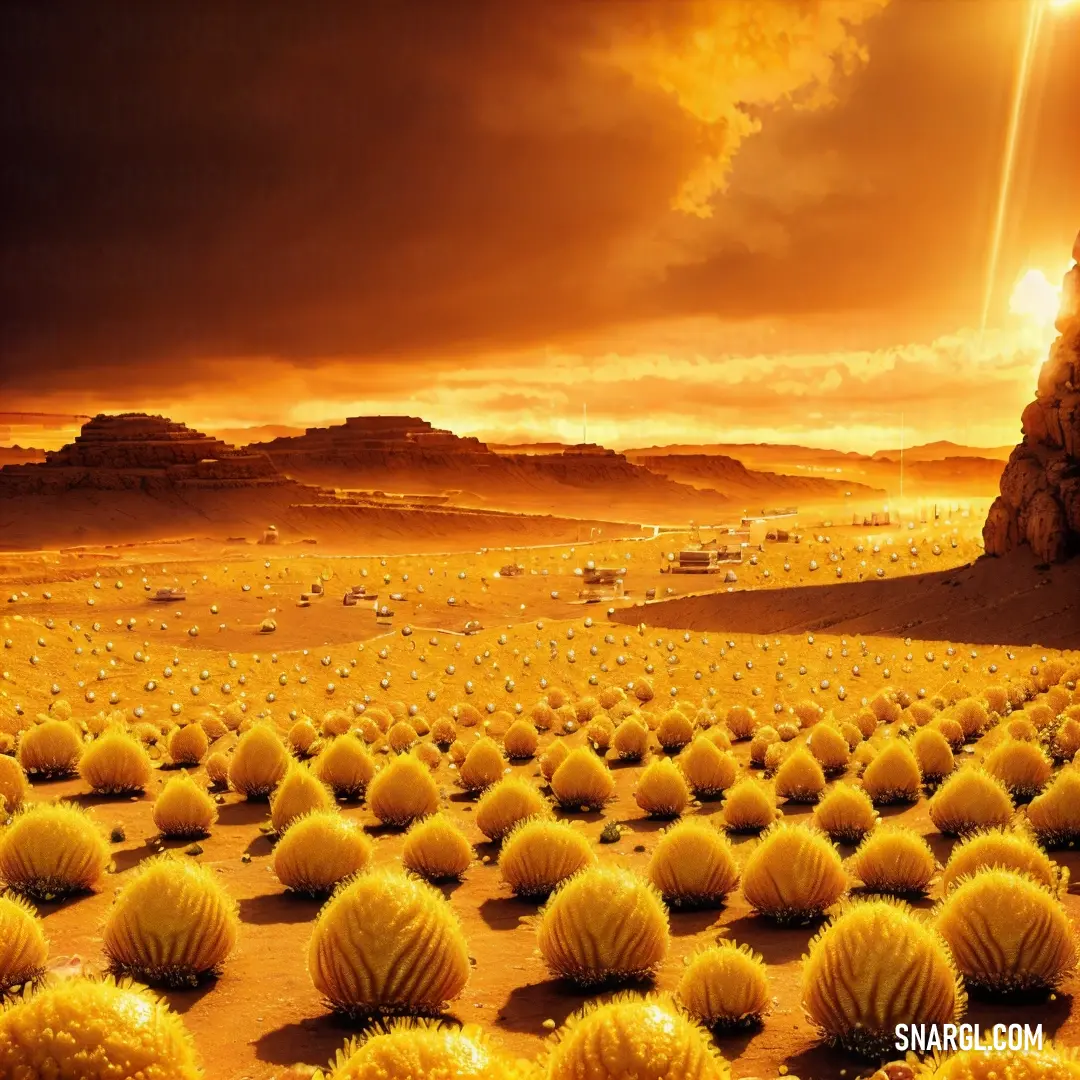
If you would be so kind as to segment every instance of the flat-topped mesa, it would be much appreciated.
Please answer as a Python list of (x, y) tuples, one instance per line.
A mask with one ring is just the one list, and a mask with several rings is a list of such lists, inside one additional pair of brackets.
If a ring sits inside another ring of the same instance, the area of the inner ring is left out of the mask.
[(252, 444), (248, 449), (263, 451), (272, 455), (300, 455), (324, 458), (348, 458), (358, 454), (390, 452), (413, 453), (425, 451), (459, 453), (490, 453), (486, 445), (476, 438), (459, 436), (448, 430), (435, 428), (427, 421), (420, 418), (405, 416), (348, 417), (343, 425), (307, 428), (304, 435), (280, 437), (269, 442)]
[(85, 425), (73, 442), (56, 451), (47, 451), (44, 463), (5, 466), (0, 472), (0, 495), (53, 494), (75, 487), (110, 490), (190, 487), (239, 487), (288, 483), (267, 455), (237, 448), (164, 417), (133, 413), (96, 416)]
[(1044, 562), (1060, 562), (1080, 553), (1080, 264), (1080, 233), (1072, 249), (1074, 264), (1064, 277), (1060, 310), (1054, 325), (1059, 333), (1039, 374), (1036, 398), (1022, 411), (1022, 441), (1013, 451), (1001, 477), (1000, 496), (992, 504), (983, 532), (986, 553), (1001, 556), (1025, 544)]

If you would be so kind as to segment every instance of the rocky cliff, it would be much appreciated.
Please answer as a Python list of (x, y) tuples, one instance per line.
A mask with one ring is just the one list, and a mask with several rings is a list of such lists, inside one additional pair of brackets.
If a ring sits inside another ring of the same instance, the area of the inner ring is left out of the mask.
[(991, 506), (983, 532), (986, 551), (992, 555), (1002, 555), (1025, 544), (1044, 562), (1060, 562), (1080, 552), (1080, 264), (1080, 233), (1072, 251), (1074, 262), (1063, 281), (1061, 308), (1055, 326), (1059, 333), (1039, 374), (1036, 398), (1022, 413), (1023, 439), (1012, 453), (1000, 480), (1000, 495)]

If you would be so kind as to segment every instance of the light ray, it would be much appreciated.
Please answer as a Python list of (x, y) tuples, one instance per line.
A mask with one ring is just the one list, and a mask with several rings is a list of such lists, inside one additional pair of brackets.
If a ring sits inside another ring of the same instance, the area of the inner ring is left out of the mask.
[(1032, 64), (1044, 12), (1044, 0), (1029, 0), (1028, 20), (1013, 95), (1002, 166), (1002, 170), (986, 274), (980, 324), (980, 333), (985, 333), (993, 294), (1014, 170), (1019, 133), (1029, 90)]

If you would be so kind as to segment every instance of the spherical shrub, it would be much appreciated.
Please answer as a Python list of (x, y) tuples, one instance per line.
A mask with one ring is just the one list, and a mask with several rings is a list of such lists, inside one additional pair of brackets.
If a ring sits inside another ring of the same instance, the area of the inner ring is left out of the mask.
[(738, 871), (734, 852), (730, 843), (713, 825), (699, 818), (689, 818), (663, 833), (648, 863), (647, 876), (660, 892), (665, 902), (674, 906), (721, 906), (738, 881)]
[(650, 763), (641, 773), (634, 794), (637, 805), (650, 816), (658, 818), (671, 818), (679, 816), (690, 802), (690, 792), (684, 776), (672, 761), (662, 757)]
[(318, 732), (310, 718), (300, 717), (290, 728), (287, 735), (287, 741), (293, 752), (300, 756), (307, 756), (318, 739)]
[(429, 771), (414, 756), (402, 755), (392, 760), (378, 772), (368, 785), (367, 792), (368, 807), (382, 823), (403, 828), (414, 820), (435, 813), (438, 808), (439, 795), (437, 786)]
[(498, 746), (493, 740), (487, 737), (481, 737), (470, 747), (466, 756), (459, 768), (458, 784), (467, 791), (478, 793), (501, 779), (504, 771), (504, 761)]
[(966, 998), (948, 949), (941, 937), (923, 922), (904, 904), (888, 898), (847, 904), (811, 941), (804, 962), (802, 978), (802, 1007), (823, 1038), (858, 1055), (880, 1057), (894, 1050), (897, 1024), (954, 1024), (965, 1011)]
[(721, 809), (721, 814), (726, 828), (733, 832), (757, 833), (770, 826), (779, 816), (774, 795), (771, 789), (751, 777), (745, 777), (727, 790)]
[(560, 806), (566, 808), (599, 809), (613, 797), (615, 788), (614, 780), (609, 769), (591, 750), (581, 747), (571, 751), (554, 772), (550, 781), (552, 793)]
[(292, 762), (283, 778), (274, 790), (270, 799), (271, 822), (275, 831), (280, 835), (298, 818), (312, 811), (329, 809), (335, 806), (334, 795), (327, 785), (315, 777), (307, 766)]
[(615, 730), (611, 744), (620, 760), (637, 761), (643, 757), (648, 747), (649, 732), (647, 727), (635, 714), (623, 720)]
[(406, 869), (431, 882), (458, 881), (473, 861), (474, 855), (473, 850), (464, 834), (445, 813), (438, 812), (414, 823), (406, 834), (402, 857), (402, 863)]
[(443, 749), (449, 747), (458, 737), (457, 729), (452, 717), (441, 717), (432, 725), (431, 734), (431, 742)]
[(605, 714), (600, 714), (589, 721), (585, 729), (585, 737), (589, 744), (599, 753), (603, 753), (609, 748), (616, 729), (611, 719)]
[(8, 815), (15, 813), (22, 807), (31, 790), (24, 770), (17, 760), (11, 757), (0, 755), (0, 823)]
[(765, 758), (770, 747), (780, 743), (780, 735), (772, 725), (761, 725), (756, 730), (750, 741), (749, 754), (751, 765), (761, 768), (765, 763)]
[(876, 806), (905, 802), (914, 802), (919, 799), (922, 789), (922, 777), (915, 755), (905, 741), (893, 738), (867, 765), (862, 777), (863, 787)]
[(540, 913), (537, 937), (539, 950), (551, 974), (586, 986), (642, 979), (651, 975), (667, 953), (669, 938), (667, 911), (657, 890), (628, 870), (612, 865), (595, 865), (580, 872), (560, 886)]
[(14, 988), (25, 984), (37, 982), (45, 972), (48, 959), (48, 945), (43, 929), (42, 923), (33, 907), (20, 897), (0, 895), (0, 997), (9, 993)]
[(218, 751), (208, 756), (205, 766), (206, 774), (212, 786), (216, 788), (225, 788), (228, 784), (228, 773), (230, 762), (228, 754)]
[(1080, 839), (1080, 774), (1073, 767), (1062, 770), (1048, 788), (1027, 806), (1027, 820), (1039, 842), (1053, 848), (1070, 845)]
[(1009, 737), (1026, 741), (1035, 741), (1038, 737), (1039, 728), (1025, 716), (1021, 715), (1009, 721), (1005, 726), (1005, 731)]
[(338, 1010), (358, 1017), (386, 1014), (438, 1014), (463, 991), (470, 973), (469, 951), (454, 911), (440, 892), (417, 877), (391, 869), (377, 869), (359, 875), (340, 886), (317, 917), (308, 949), (308, 969), (316, 989)]
[(895, 695), (883, 690), (870, 701), (868, 708), (879, 723), (895, 723), (900, 719), (902, 708)]
[(935, 784), (954, 770), (954, 756), (949, 742), (939, 730), (923, 726), (916, 732), (911, 741), (911, 746), (924, 781)]
[(866, 792), (849, 784), (838, 783), (826, 794), (814, 809), (813, 822), (835, 842), (846, 843), (858, 843), (876, 827), (878, 820), (878, 814)]
[(180, 860), (164, 854), (142, 862), (119, 892), (105, 922), (102, 944), (114, 970), (150, 984), (173, 986), (194, 985), (208, 974), (216, 974), (235, 946), (239, 927), (237, 906), (211, 870), (189, 859)]
[(0, 833), (0, 882), (20, 893), (38, 899), (45, 899), (93, 890), (110, 863), (110, 852), (104, 836), (88, 815), (76, 806), (65, 803), (37, 803), (26, 807), (16, 815), (7, 829)]
[(168, 780), (155, 801), (152, 813), (154, 823), (163, 837), (174, 838), (196, 838), (208, 835), (218, 816), (217, 805), (207, 792), (185, 772)]
[(170, 760), (176, 766), (197, 766), (203, 759), (209, 748), (209, 739), (205, 730), (201, 725), (193, 723), (173, 730), (169, 737), (167, 747)]
[(549, 783), (555, 771), (559, 767), (569, 754), (569, 750), (564, 742), (553, 742), (540, 757), (540, 767), (542, 775)]
[(623, 994), (603, 1004), (590, 1004), (569, 1020), (557, 1034), (547, 1061), (546, 1080), (619, 1080), (632, 1077), (636, 1080), (730, 1080), (730, 1070), (709, 1039), (707, 1033), (667, 997)]
[(873, 892), (897, 895), (924, 895), (937, 868), (936, 858), (924, 838), (910, 829), (901, 826), (883, 825), (866, 837), (849, 862), (849, 868), (862, 882), (865, 888)]
[(957, 721), (949, 717), (938, 717), (930, 725), (931, 729), (939, 731), (946, 739), (954, 753), (959, 752), (965, 741), (963, 729)]
[(774, 776), (777, 771), (791, 752), (785, 743), (781, 741), (776, 741), (767, 746), (761, 763), (767, 776)]
[(363, 796), (376, 771), (375, 761), (358, 739), (350, 736), (343, 736), (334, 739), (326, 746), (315, 760), (313, 771), (318, 779), (327, 784), (338, 798), (359, 799)]
[(717, 745), (706, 735), (699, 735), (678, 756), (677, 763), (695, 796), (703, 799), (716, 798), (734, 783), (738, 768), (737, 763), (732, 755)]
[(568, 823), (542, 818), (532, 818), (520, 823), (504, 838), (498, 864), (502, 878), (518, 896), (544, 898), (568, 878), (596, 862), (596, 856), (583, 832)]
[(602, 688), (599, 693), (598, 698), (601, 707), (604, 711), (608, 711), (612, 709), (621, 702), (625, 701), (627, 696), (624, 690), (620, 687), (616, 685), (609, 685)]
[(36, 992), (25, 994), (0, 1015), (0, 1075), (17, 1080), (118, 1080), (136, 1077), (140, 1080), (200, 1080), (201, 1076), (192, 1040), (179, 1018), (164, 1004), (143, 988), (81, 978), (65, 979)]
[(704, 733), (704, 737), (715, 744), (719, 748), (723, 750), (730, 750), (732, 745), (729, 731), (724, 723), (706, 728)]
[(392, 752), (399, 753), (404, 752), (411, 748), (418, 740), (418, 736), (414, 726), (406, 721), (396, 721), (389, 729), (387, 733), (387, 744)]
[(985, 731), (990, 725), (990, 720), (985, 704), (973, 698), (964, 698), (956, 703), (951, 711), (951, 716), (960, 726), (964, 734), (965, 741), (975, 739)]
[(853, 722), (859, 729), (863, 739), (869, 739), (874, 735), (877, 730), (879, 722), (874, 712), (868, 708), (864, 708), (857, 712), (853, 718)]
[(826, 836), (817, 830), (804, 824), (776, 822), (764, 835), (745, 863), (742, 878), (742, 893), (754, 911), (782, 923), (807, 920), (819, 916), (842, 896), (847, 887), (847, 880), (839, 854)]
[(834, 776), (844, 772), (851, 757), (851, 750), (848, 741), (838, 728), (828, 724), (815, 727), (808, 740), (807, 745), (826, 776)]
[(692, 1016), (710, 1028), (726, 1031), (758, 1025), (771, 1008), (767, 970), (761, 956), (745, 945), (738, 945), (730, 939), (721, 939), (717, 944), (703, 949), (693, 956), (681, 978), (676, 993), (677, 998)]
[(549, 804), (532, 783), (520, 777), (506, 776), (486, 791), (478, 803), (476, 813), (476, 823), (481, 832), (492, 841), (499, 841), (522, 820), (551, 812)]
[(231, 759), (229, 767), (229, 782), (233, 789), (250, 799), (266, 799), (284, 776), (291, 759), (281, 740), (273, 729), (264, 724), (257, 724), (241, 736)]
[(798, 803), (813, 803), (818, 801), (826, 786), (826, 780), (821, 766), (807, 750), (801, 747), (796, 749), (787, 756), (777, 770), (775, 778), (775, 789), (777, 796)]
[(1054, 988), (1075, 969), (1077, 957), (1075, 935), (1063, 907), (1054, 895), (1028, 877), (1007, 869), (986, 869), (956, 884), (936, 911), (935, 925), (946, 941), (968, 986), (994, 993), (1027, 992)]
[(1006, 826), (1011, 820), (1014, 808), (1011, 797), (1002, 783), (979, 768), (969, 767), (954, 773), (938, 790), (928, 804), (928, 812), (936, 828), (946, 836), (958, 836), (978, 828)]
[(1040, 1049), (994, 1050), (981, 1046), (977, 1049), (962, 1051), (942, 1057), (937, 1055), (922, 1064), (915, 1075), (917, 1080), (1080, 1080), (1080, 1062), (1074, 1049), (1057, 1048), (1045, 1040)]
[(534, 725), (538, 730), (543, 731), (549, 730), (555, 724), (555, 716), (554, 709), (547, 701), (542, 701), (534, 705), (530, 712), (530, 717)]
[(539, 738), (537, 729), (532, 723), (523, 719), (518, 719), (511, 724), (503, 737), (503, 747), (508, 758), (512, 760), (526, 760), (533, 757), (537, 749)]
[[(330, 709), (323, 713), (320, 725), (320, 731), (323, 736), (330, 738), (334, 738), (349, 732), (353, 723), (353, 717), (341, 709)], [(383, 710), (375, 708), (365, 712), (364, 719), (379, 727), (380, 732), (385, 731), (388, 725), (388, 714)], [(381, 727), (379, 725), (379, 718), (385, 718)]]
[(282, 885), (293, 892), (313, 896), (328, 894), (343, 881), (367, 867), (371, 859), (372, 845), (359, 823), (351, 819), (342, 817), (335, 809), (309, 813), (293, 823), (274, 849), (273, 869)]
[(742, 741), (750, 739), (754, 733), (756, 725), (756, 715), (753, 709), (744, 705), (734, 705), (728, 711), (724, 720), (733, 741)]
[(983, 831), (971, 835), (953, 848), (942, 876), (943, 891), (947, 893), (963, 879), (991, 867), (1006, 869), (1026, 875), (1045, 887), (1056, 893), (1062, 883), (1062, 874), (1060, 869), (1033, 840), (1022, 832), (997, 828)]
[(1029, 799), (1040, 793), (1050, 778), (1053, 766), (1039, 746), (1033, 743), (1009, 738), (1000, 744), (987, 755), (983, 765), (987, 773), (1001, 781), (1013, 797), (1019, 799)]
[(361, 1038), (351, 1040), (337, 1055), (325, 1080), (422, 1080), (526, 1080), (531, 1069), (497, 1052), (486, 1034), (476, 1025), (457, 1027), (431, 1021), (408, 1019), (393, 1021)]
[(654, 691), (651, 681), (645, 678), (635, 680), (632, 688), (632, 692), (639, 702), (646, 703), (652, 700), (654, 696)]
[(79, 762), (79, 774), (94, 792), (101, 794), (129, 794), (144, 791), (152, 776), (153, 771), (150, 759), (146, 751), (139, 742), (124, 732), (111, 729), (91, 743), (84, 751)]
[(669, 751), (678, 750), (687, 745), (693, 738), (694, 727), (692, 721), (675, 708), (665, 713), (661, 719), (656, 731), (658, 742), (662, 748)]
[(844, 721), (839, 724), (838, 729), (845, 740), (850, 751), (853, 751), (863, 740), (862, 733), (857, 725), (849, 721)]
[(49, 779), (74, 775), (84, 746), (73, 725), (63, 720), (49, 719), (23, 732), (19, 740), (17, 755), (18, 761), (28, 776)]
[(1073, 761), (1080, 747), (1080, 720), (1069, 717), (1053, 728), (1049, 746), (1052, 755), (1057, 762)]

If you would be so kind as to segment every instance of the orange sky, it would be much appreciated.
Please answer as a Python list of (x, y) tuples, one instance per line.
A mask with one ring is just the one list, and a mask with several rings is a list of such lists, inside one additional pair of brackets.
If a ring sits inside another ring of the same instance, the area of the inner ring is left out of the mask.
[(316, 21), (294, 4), (266, 4), (256, 24), (242, 4), (96, 6), (64, 14), (34, 5), (4, 7), (0, 56), (12, 88), (0, 112), (0, 190), (10, 213), (0, 257), (0, 440), (58, 445), (74, 422), (4, 419), (11, 411), (80, 415), (128, 408), (162, 413), (212, 431), (268, 424), (303, 427), (366, 412), (406, 412), (489, 439), (580, 438), (582, 403), (589, 405), (589, 438), (616, 446), (682, 441), (789, 441), (866, 450), (909, 442), (948, 438), (983, 446), (1013, 443), (1048, 338), (1029, 319), (1008, 313), (1008, 296), (1019, 275), (1034, 265), (1058, 281), (1080, 223), (1080, 4), (1048, 13), (1039, 39), (988, 333), (976, 333), (1025, 0), (819, 0), (812, 2), (440, 3), (412, 0), (394, 5), (341, 5)]

